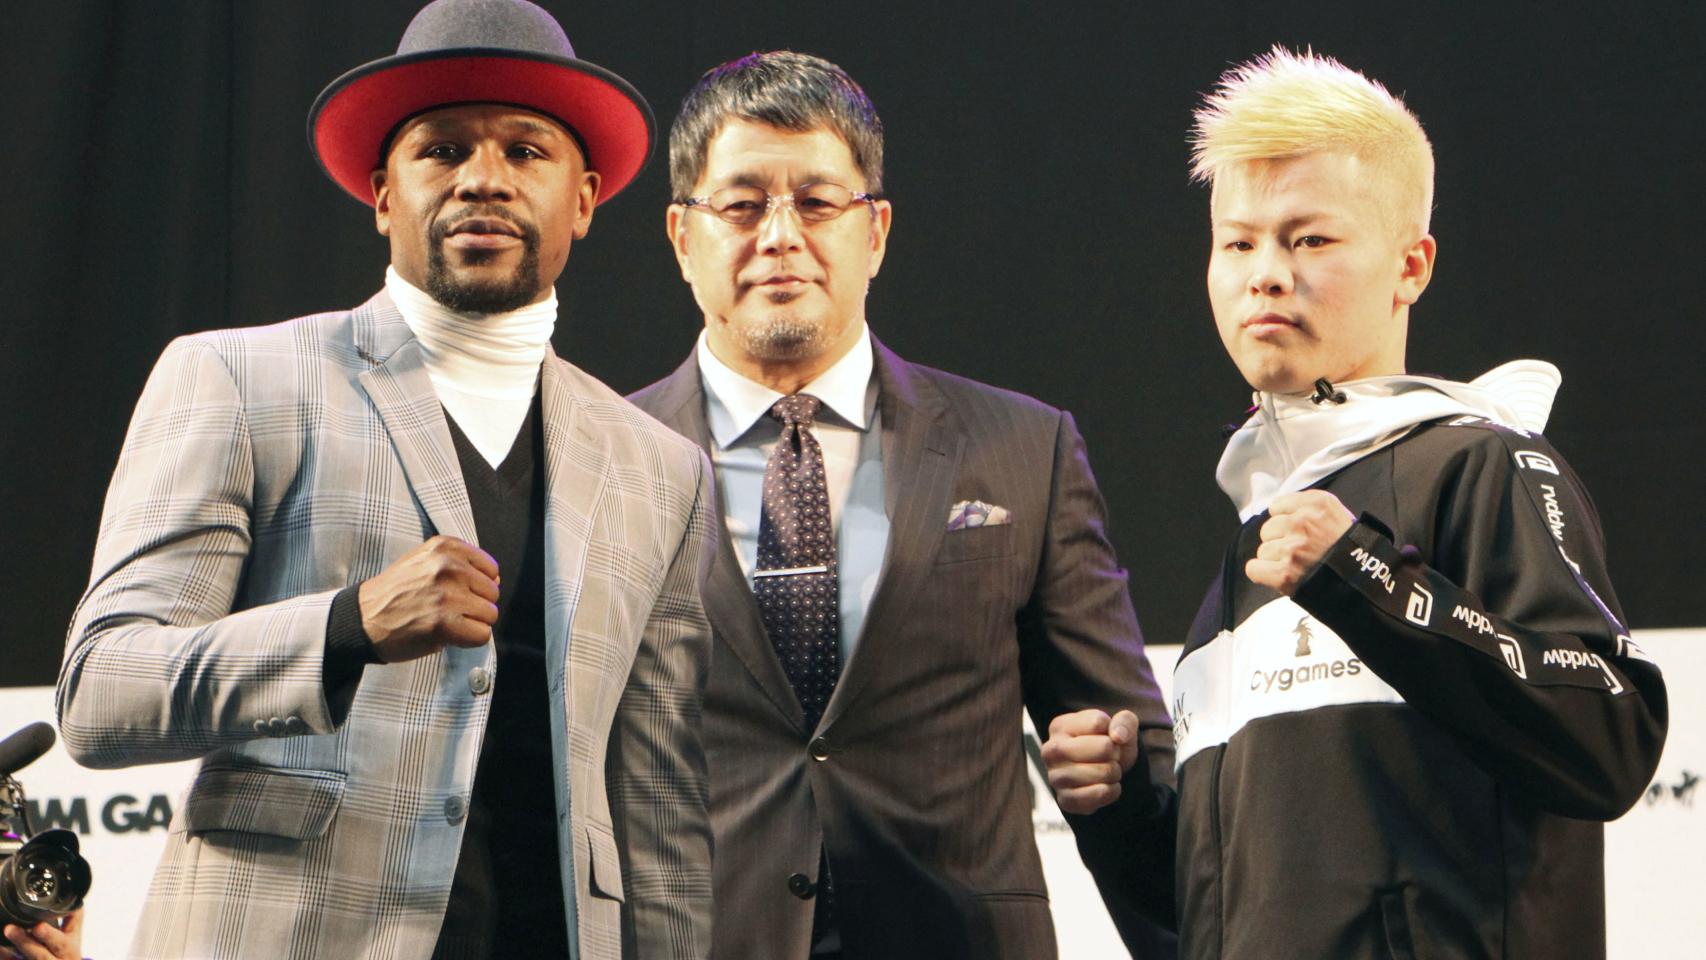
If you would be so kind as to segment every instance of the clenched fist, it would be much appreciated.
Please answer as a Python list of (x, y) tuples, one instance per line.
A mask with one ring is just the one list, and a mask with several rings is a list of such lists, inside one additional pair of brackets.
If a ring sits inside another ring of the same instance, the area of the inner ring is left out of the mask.
[(1051, 788), (1055, 791), (1057, 803), (1065, 813), (1088, 814), (1117, 800), (1121, 794), (1121, 779), (1137, 760), (1139, 723), (1133, 711), (1123, 710), (1111, 717), (1102, 710), (1089, 709), (1055, 717), (1050, 723), (1048, 740), (1042, 745), (1041, 751)]
[(1326, 553), (1356, 521), (1356, 517), (1332, 494), (1318, 490), (1305, 490), (1276, 496), (1268, 508), (1269, 518), (1260, 529), (1261, 543), (1254, 558), (1247, 562), (1245, 572), (1250, 581), (1290, 596)]
[(446, 646), (477, 647), (489, 641), (498, 616), (499, 570), (491, 555), (464, 541), (439, 534), (410, 550), (379, 574), (361, 583), (358, 596), (363, 626), (381, 662), (401, 662), (429, 655)]

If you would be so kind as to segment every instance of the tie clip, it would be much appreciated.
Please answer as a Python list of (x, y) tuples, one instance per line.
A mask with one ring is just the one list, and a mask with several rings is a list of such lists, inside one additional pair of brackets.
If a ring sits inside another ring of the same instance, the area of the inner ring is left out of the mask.
[(801, 567), (758, 570), (753, 573), (755, 578), (764, 577), (817, 574), (825, 574), (829, 572), (827, 564)]

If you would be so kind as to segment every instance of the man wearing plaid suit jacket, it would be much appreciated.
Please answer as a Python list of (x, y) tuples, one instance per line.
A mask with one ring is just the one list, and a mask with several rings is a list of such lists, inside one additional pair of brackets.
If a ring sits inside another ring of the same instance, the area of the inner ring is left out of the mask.
[(81, 762), (102, 767), (201, 758), (149, 894), (132, 953), (149, 957), (701, 957), (709, 953), (710, 840), (698, 716), (710, 645), (699, 592), (714, 540), (709, 469), (701, 452), (550, 352), (555, 280), (598, 203), (631, 182), (650, 153), (653, 124), (644, 100), (618, 77), (576, 58), (555, 19), (522, 0), (439, 0), (416, 16), (396, 55), (355, 69), (326, 88), (310, 118), (315, 153), (332, 179), (373, 208), (393, 255), (385, 291), (354, 310), (184, 337), (168, 346), (141, 397), (107, 498), (90, 584), (71, 626), (58, 692), (63, 739)]

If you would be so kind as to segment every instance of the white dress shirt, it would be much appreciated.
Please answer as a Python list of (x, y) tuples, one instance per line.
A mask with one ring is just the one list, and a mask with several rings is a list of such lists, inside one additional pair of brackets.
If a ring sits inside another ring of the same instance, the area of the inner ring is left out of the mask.
[[(849, 352), (800, 391), (823, 401), (812, 430), (823, 452), (832, 524), (836, 532), (840, 626), (839, 645), (843, 667), (851, 656), (882, 569), (890, 525), (886, 512), (874, 356), (868, 328), (862, 328), (859, 340)], [(706, 416), (714, 442), (712, 459), (728, 536), (749, 584), (756, 561), (764, 470), (783, 427), (765, 414), (783, 395), (732, 370), (713, 355), (702, 332), (695, 351), (706, 398)]]

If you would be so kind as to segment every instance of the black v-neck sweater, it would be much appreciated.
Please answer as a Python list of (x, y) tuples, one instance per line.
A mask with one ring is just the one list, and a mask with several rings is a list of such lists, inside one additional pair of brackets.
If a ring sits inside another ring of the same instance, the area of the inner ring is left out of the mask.
[(488, 695), (492, 699), (449, 904), (434, 958), (456, 959), (567, 955), (567, 934), (557, 828), (556, 781), (564, 776), (553, 760), (544, 610), (545, 456), (538, 394), (503, 464), (494, 470), (447, 414), (482, 549), (497, 562), (500, 578), (499, 618), (494, 631), (495, 661)]

